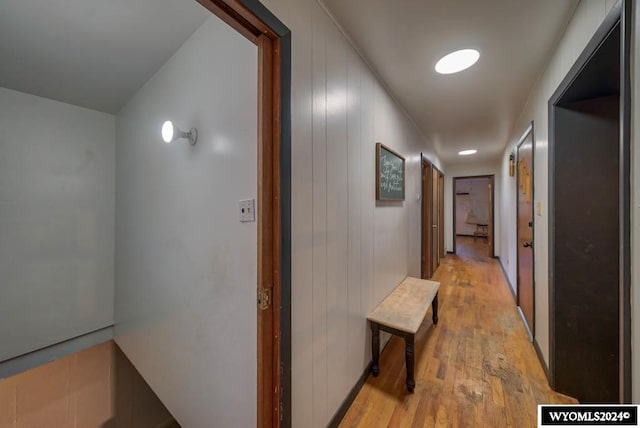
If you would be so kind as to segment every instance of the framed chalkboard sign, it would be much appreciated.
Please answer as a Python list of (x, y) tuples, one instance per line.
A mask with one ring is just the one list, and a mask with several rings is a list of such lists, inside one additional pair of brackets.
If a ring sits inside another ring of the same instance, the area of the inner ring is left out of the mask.
[(404, 201), (405, 197), (405, 159), (396, 152), (387, 147), (381, 143), (376, 143), (376, 200), (385, 201)]

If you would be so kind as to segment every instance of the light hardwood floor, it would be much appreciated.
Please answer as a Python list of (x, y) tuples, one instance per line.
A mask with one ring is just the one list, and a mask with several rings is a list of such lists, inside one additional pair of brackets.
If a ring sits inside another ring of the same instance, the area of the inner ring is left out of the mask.
[(486, 253), (470, 239), (457, 242), (457, 255), (446, 255), (433, 278), (441, 282), (439, 297), (439, 325), (433, 326), (429, 313), (416, 337), (416, 386), (414, 394), (408, 394), (405, 385), (404, 344), (401, 339), (393, 337), (381, 356), (379, 378), (370, 376), (342, 421), (340, 427), (515, 427), (520, 428), (537, 426), (537, 403), (576, 403), (572, 398), (556, 393), (550, 389), (535, 351), (528, 338), (498, 261), (481, 255)]
[(489, 245), (487, 240), (480, 237), (476, 238), (467, 236), (456, 236), (456, 252), (458, 256), (463, 257), (489, 257)]

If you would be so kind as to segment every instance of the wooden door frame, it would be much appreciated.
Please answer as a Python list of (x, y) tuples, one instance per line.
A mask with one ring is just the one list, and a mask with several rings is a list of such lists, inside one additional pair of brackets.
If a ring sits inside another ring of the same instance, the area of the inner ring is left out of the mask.
[(438, 171), (438, 184), (439, 198), (438, 202), (439, 220), (439, 255), (440, 260), (446, 256), (445, 241), (445, 206), (444, 208), (445, 200), (445, 176), (440, 170), (436, 168)]
[[(440, 261), (439, 246), (435, 244), (439, 244), (439, 206), (440, 195), (439, 194), (439, 177), (441, 173), (437, 167), (432, 164), (431, 189), (431, 227), (430, 231), (431, 247), (432, 254), (431, 255), (431, 271), (433, 275), (439, 266)], [(436, 230), (434, 230), (433, 226), (434, 222), (437, 225)], [(434, 251), (434, 244), (435, 246), (435, 253)]]
[(257, 181), (259, 208), (257, 214), (258, 244), (257, 248), (258, 262), (257, 288), (270, 292), (270, 305), (265, 309), (257, 308), (257, 427), (287, 427), (291, 425), (291, 311), (291, 245), (291, 194), (291, 115), (290, 96), (291, 66), (291, 31), (259, 2), (248, 0), (195, 0), (256, 45), (258, 49), (258, 146)]
[[(427, 279), (431, 278), (433, 274), (432, 259), (432, 237), (431, 231), (432, 227), (432, 173), (434, 166), (423, 153), (421, 156), (421, 275), (423, 279)], [(425, 168), (428, 168), (428, 173), (425, 175)], [(429, 203), (428, 207), (424, 206)], [(427, 271), (425, 273), (425, 266)]]
[[(444, 175), (441, 170), (437, 167), (421, 152), (421, 278), (426, 279), (431, 278), (437, 268), (433, 263), (433, 244), (436, 237), (432, 226), (436, 213), (438, 213), (439, 221), (439, 227), (444, 231), (444, 215), (440, 214), (444, 209), (444, 194), (438, 198), (438, 202), (442, 199), (442, 207), (438, 204), (434, 203), (434, 197), (433, 186), (434, 188), (433, 175), (437, 171), (438, 181), (438, 195), (440, 191), (440, 186), (439, 181), (441, 177), (444, 185)], [(436, 256), (440, 259), (442, 251), (444, 251), (444, 242), (442, 242), (442, 248), (438, 247)], [(429, 169), (429, 173), (425, 175), (425, 165)], [(425, 228), (425, 214), (427, 222), (428, 226)], [(428, 182), (428, 186), (425, 185), (425, 177)], [(443, 236), (439, 228), (439, 236)], [(427, 266), (427, 272), (425, 272), (425, 266)], [(427, 189), (426, 196), (424, 190)], [(425, 207), (426, 202), (429, 206)]]
[[(532, 120), (516, 145), (516, 166), (519, 159), (520, 148), (530, 134), (532, 139), (531, 182), (531, 197), (532, 239), (533, 244), (532, 253), (532, 260), (533, 314), (532, 326), (529, 326), (531, 335), (532, 342), (536, 343), (535, 340), (535, 322), (536, 318), (535, 301), (535, 144), (535, 140), (534, 121)], [(516, 251), (515, 255), (516, 259), (516, 305), (521, 308), (520, 301), (520, 274), (518, 253), (520, 238), (518, 223), (519, 219), (519, 187), (518, 183), (519, 177), (519, 168), (516, 167), (516, 223)]]
[(492, 258), (495, 258), (495, 204), (495, 175), (489, 175), (458, 176), (452, 178), (453, 182), (452, 200), (453, 216), (452, 220), (453, 240), (453, 249), (452, 254), (456, 254), (456, 195), (457, 179), (475, 179), (484, 178), (489, 179), (489, 183), (491, 186), (491, 196), (492, 206), (490, 207), (492, 215), (489, 226), (491, 229), (492, 240), (490, 244), (490, 253)]
[(631, 260), (630, 251), (631, 227), (630, 223), (631, 199), (630, 187), (631, 167), (631, 48), (633, 13), (634, 2), (630, 0), (619, 0), (604, 19), (548, 102), (549, 125), (548, 180), (548, 196), (549, 222), (548, 235), (549, 249), (548, 253), (549, 267), (549, 363), (547, 374), (550, 385), (555, 388), (555, 285), (554, 281), (555, 263), (555, 240), (554, 236), (555, 220), (553, 215), (555, 206), (555, 111), (563, 96), (617, 24), (620, 23), (621, 40), (620, 53), (621, 69), (620, 82), (620, 169), (619, 173), (620, 227), (620, 260), (619, 264), (620, 274), (619, 288), (620, 310), (619, 328), (620, 340), (620, 360), (619, 365), (620, 387), (619, 398), (620, 402), (631, 403), (632, 398), (631, 379)]

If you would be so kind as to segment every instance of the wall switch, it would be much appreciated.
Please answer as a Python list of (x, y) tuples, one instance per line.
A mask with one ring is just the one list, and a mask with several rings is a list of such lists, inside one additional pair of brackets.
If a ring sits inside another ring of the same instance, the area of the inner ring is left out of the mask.
[(538, 216), (542, 216), (542, 203), (543, 202), (539, 201), (537, 202), (536, 203), (536, 213)]
[(239, 213), (241, 222), (255, 222), (255, 199), (249, 199), (245, 200), (239, 200)]

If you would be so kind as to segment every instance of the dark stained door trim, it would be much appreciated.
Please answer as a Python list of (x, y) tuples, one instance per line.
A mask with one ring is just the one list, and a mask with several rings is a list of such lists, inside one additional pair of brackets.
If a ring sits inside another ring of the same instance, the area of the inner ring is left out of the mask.
[(621, 403), (632, 403), (632, 384), (631, 321), (631, 217), (631, 85), (631, 46), (634, 10), (637, 5), (633, 0), (623, 0), (621, 15), (621, 74), (620, 81), (621, 85), (620, 102), (620, 151), (621, 155), (620, 164), (620, 240), (621, 244), (620, 271), (620, 322), (621, 330), (620, 367), (620, 393)]
[(549, 383), (554, 387), (555, 372), (554, 361), (556, 351), (555, 346), (554, 327), (555, 323), (554, 310), (555, 287), (554, 280), (554, 225), (552, 213), (554, 212), (554, 170), (555, 166), (554, 149), (555, 107), (601, 45), (619, 23), (621, 27), (620, 108), (620, 170), (619, 174), (620, 228), (620, 276), (619, 285), (620, 307), (620, 387), (619, 402), (631, 403), (631, 274), (630, 239), (631, 235), (630, 216), (630, 185), (631, 107), (631, 43), (634, 0), (620, 0), (611, 10), (573, 65), (548, 102), (549, 118), (548, 199), (549, 215), (549, 330), (550, 346)]
[(438, 170), (438, 178), (439, 196), (438, 200), (439, 216), (439, 255), (440, 259), (444, 258), (446, 254), (445, 245), (445, 216), (444, 212), (445, 208), (444, 206), (445, 200), (445, 183), (444, 174)]
[(421, 245), (421, 278), (426, 279), (431, 278), (433, 274), (432, 259), (432, 240), (431, 228), (432, 222), (432, 178), (433, 164), (421, 153)]
[(439, 172), (436, 167), (432, 165), (431, 187), (432, 185), (431, 193), (432, 197), (431, 202), (431, 230), (430, 234), (431, 238), (431, 271), (433, 275), (440, 265), (439, 244), (439, 229), (440, 225), (439, 210), (439, 202), (440, 198), (439, 191)]

